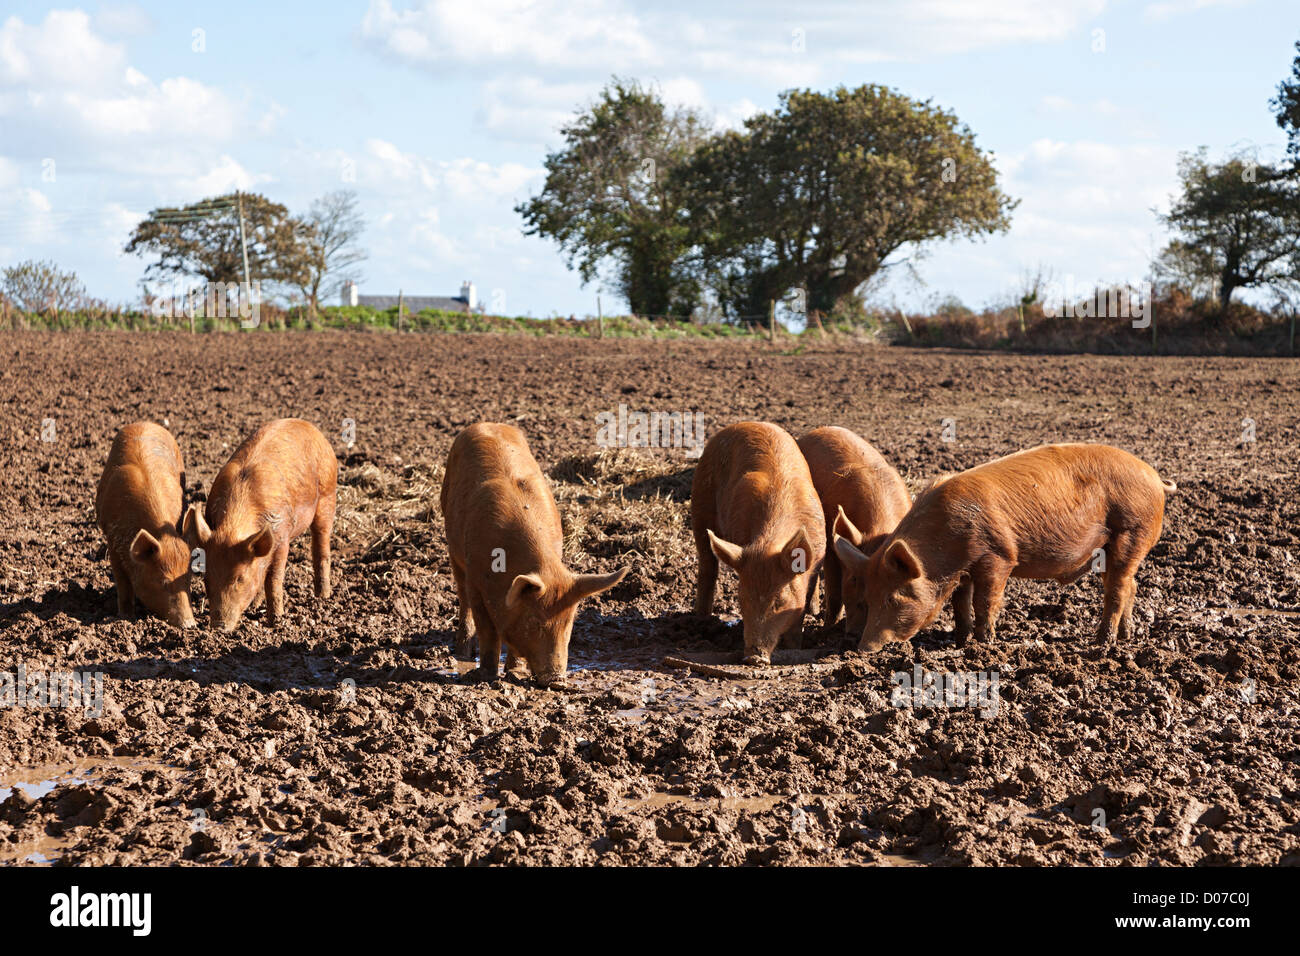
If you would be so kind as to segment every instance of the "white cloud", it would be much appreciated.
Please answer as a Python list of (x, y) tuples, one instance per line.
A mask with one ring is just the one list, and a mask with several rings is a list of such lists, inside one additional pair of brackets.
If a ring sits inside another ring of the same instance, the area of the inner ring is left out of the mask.
[[(1018, 152), (1001, 155), (997, 160), (1005, 192), (1022, 200), (1012, 215), (1013, 231), (981, 245), (967, 244), (944, 248), (922, 267), (923, 274), (960, 280), (967, 288), (988, 284), (989, 276), (997, 276), (1008, 291), (1018, 280), (1020, 271), (1044, 263), (1061, 282), (1071, 275), (1077, 283), (1141, 280), (1147, 273), (1150, 256), (1163, 245), (1163, 234), (1151, 211), (1166, 206), (1169, 195), (1177, 190), (1176, 149), (1143, 145), (1116, 145), (1087, 140), (1075, 141), (1040, 139)], [(989, 255), (995, 254), (1002, 270), (989, 270)]]
[(96, 83), (113, 83), (119, 79), (125, 66), (125, 56), (121, 46), (108, 43), (91, 33), (89, 16), (81, 11), (56, 11), (49, 12), (42, 24), (28, 24), (16, 16), (9, 17), (0, 28), (0, 89), (19, 87), (47, 91), (86, 87)]
[(447, 191), (455, 198), (471, 202), (508, 198), (517, 194), (526, 186), (541, 178), (542, 170), (511, 162), (495, 165), (467, 158), (453, 161), (444, 165), (443, 178)]
[(573, 72), (638, 72), (658, 68), (773, 77), (781, 82), (819, 73), (818, 61), (858, 63), (898, 59), (920, 59), (1020, 42), (1059, 40), (1105, 9), (1106, 0), (1062, 0), (1047, 5), (1039, 0), (881, 0), (868, 4), (847, 0), (818, 0), (794, 6), (780, 0), (758, 0), (727, 14), (700, 13), (694, 4), (644, 5), (644, 12), (624, 0), (484, 0), (470, 5), (457, 0), (424, 0), (400, 11), (390, 0), (372, 0), (361, 22), (361, 35), (375, 50), (436, 70), (453, 64), (494, 62), (518, 66), (545, 66)]
[(367, 271), (382, 275), (362, 283), (367, 292), (395, 292), (400, 281), (382, 276), (411, 276), (405, 291), (410, 294), (453, 294), (460, 278), (473, 275), (483, 284), (499, 285), (517, 274), (511, 257), (521, 248), (543, 247), (540, 240), (523, 238), (512, 206), (540, 186), (544, 169), (510, 161), (491, 163), (470, 157), (439, 159), (405, 149), (390, 140), (370, 138), (356, 154), (336, 150), (299, 152), (287, 161), (301, 177), (318, 182), (339, 176), (339, 188), (355, 189), (368, 224), (364, 241), (374, 263), (384, 263)]
[(181, 195), (198, 196), (213, 196), (226, 194), (234, 190), (251, 190), (257, 185), (271, 180), (270, 174), (256, 174), (249, 171), (233, 158), (227, 155), (222, 155), (208, 168), (196, 176), (182, 178), (178, 183), (178, 191)]
[(1013, 43), (1059, 40), (1102, 11), (1107, 0), (1066, 0), (1048, 5), (1035, 0), (883, 0), (870, 4), (841, 0), (819, 0), (796, 6), (777, 0), (758, 0), (733, 13), (700, 12), (695, 4), (635, 5), (624, 0), (484, 0), (470, 5), (457, 0), (424, 0), (398, 10), (391, 0), (372, 0), (360, 24), (364, 42), (383, 57), (442, 74), (468, 65), (494, 73), (482, 86), (476, 119), (483, 128), (505, 139), (534, 146), (554, 142), (557, 129), (598, 92), (612, 74), (658, 78), (666, 99), (714, 112), (720, 125), (734, 127), (755, 111), (752, 102), (710, 104), (704, 85), (708, 79), (742, 80), (777, 89), (815, 85), (844, 67), (888, 60), (922, 60)]
[(536, 77), (509, 76), (490, 79), (482, 87), (481, 101), (477, 111), (477, 121), (488, 131), (506, 140), (533, 145), (541, 143), (554, 144), (558, 142), (558, 131), (584, 104), (593, 101), (598, 91), (598, 84), (546, 82)]
[(394, 144), (380, 139), (369, 139), (366, 144), (366, 155), (363, 160), (365, 181), (404, 186), (418, 185), (430, 191), (436, 188), (437, 176), (432, 164), (414, 154), (404, 153)]
[(124, 47), (96, 35), (89, 16), (83, 12), (54, 10), (39, 23), (30, 24), (15, 16), (8, 18), (0, 28), (0, 118), (6, 123), (8, 142), (31, 145), (38, 155), (54, 155), (74, 147), (130, 143), (135, 150), (153, 143), (226, 142), (240, 134), (246, 126), (240, 106), (216, 88), (187, 77), (172, 77), (156, 82), (127, 62)]
[(535, 65), (566, 68), (590, 59), (623, 64), (625, 69), (654, 64), (655, 52), (638, 16), (615, 0), (542, 0), (478, 0), (470, 4), (459, 0), (431, 0), (408, 10), (396, 10), (388, 0), (373, 0), (362, 19), (362, 36), (380, 51), (437, 69), (455, 63), (494, 61), (525, 62)]

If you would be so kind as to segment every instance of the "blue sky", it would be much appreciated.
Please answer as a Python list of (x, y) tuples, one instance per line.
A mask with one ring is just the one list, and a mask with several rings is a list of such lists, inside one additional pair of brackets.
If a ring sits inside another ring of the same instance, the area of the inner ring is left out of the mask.
[[(1007, 192), (1021, 200), (1009, 234), (981, 243), (962, 241), (931, 246), (914, 276), (897, 269), (878, 294), (913, 309), (952, 293), (975, 307), (1005, 299), (1025, 272), (1043, 265), (1062, 281), (1137, 281), (1163, 238), (1151, 208), (1168, 206), (1179, 152), (1205, 145), (1214, 155), (1250, 145), (1274, 160), (1284, 147), (1267, 102), (1289, 71), (1300, 22), (1295, 2), (944, 0), (721, 4), (611, 0), (307, 3), (105, 3), (73, 7), (9, 1), (0, 28), (0, 263), (44, 257), (79, 272), (93, 295), (117, 302), (135, 302), (145, 262), (120, 251), (134, 223), (155, 206), (188, 202), (237, 188), (259, 191), (299, 212), (317, 196), (344, 187), (357, 190), (367, 222), (364, 293), (454, 294), (466, 277), (502, 312), (543, 315), (593, 312), (599, 283), (584, 287), (551, 242), (523, 236), (513, 206), (540, 189), (545, 151), (560, 144), (556, 128), (615, 74), (658, 84), (666, 99), (702, 108), (722, 127), (774, 106), (782, 89), (882, 83), (953, 110), (995, 156)], [(604, 291), (605, 311), (622, 305)]]

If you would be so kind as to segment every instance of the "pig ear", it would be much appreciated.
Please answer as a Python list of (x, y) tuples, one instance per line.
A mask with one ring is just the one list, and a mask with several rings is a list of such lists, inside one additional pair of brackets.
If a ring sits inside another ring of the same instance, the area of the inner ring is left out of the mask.
[(588, 574), (578, 575), (565, 596), (565, 604), (571, 604), (609, 589), (621, 581), (628, 574), (629, 568), (622, 568), (614, 572), (607, 574)]
[(135, 536), (130, 545), (130, 551), (132, 558), (139, 562), (143, 562), (151, 559), (159, 553), (160, 545), (157, 539), (145, 529), (140, 529)]
[(274, 535), (271, 527), (266, 527), (248, 540), (248, 546), (253, 555), (257, 558), (262, 558), (270, 554), (274, 547)]
[(813, 546), (804, 528), (799, 528), (787, 542), (781, 553), (782, 561), (793, 562), (796, 550), (802, 552), (805, 567), (812, 566), (814, 559)]
[(837, 556), (846, 567), (860, 567), (865, 565), (869, 560), (868, 556), (846, 537), (836, 533), (833, 540), (833, 544)]
[(507, 607), (513, 607), (529, 593), (534, 593), (534, 597), (545, 593), (546, 585), (542, 578), (536, 574), (522, 574), (515, 577), (510, 587), (506, 600)]
[(905, 542), (899, 539), (888, 546), (885, 552), (885, 558), (895, 568), (909, 579), (920, 577), (922, 572), (919, 562), (914, 554)]
[(197, 503), (193, 503), (187, 509), (183, 517), (181, 532), (186, 541), (192, 547), (204, 545), (210, 539), (211, 531), (204, 518), (202, 511)]
[(864, 539), (864, 535), (849, 519), (841, 504), (838, 508), (836, 517), (832, 527), (832, 534), (846, 537), (851, 544), (860, 548)]
[(743, 551), (741, 547), (717, 537), (711, 529), (706, 529), (712, 551), (719, 560), (733, 568), (738, 568), (741, 562)]

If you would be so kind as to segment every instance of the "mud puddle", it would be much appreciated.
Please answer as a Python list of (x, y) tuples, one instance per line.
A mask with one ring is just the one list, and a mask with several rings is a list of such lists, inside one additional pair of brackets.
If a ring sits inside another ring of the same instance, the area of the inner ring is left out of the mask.
[[(105, 776), (116, 770), (174, 772), (176, 768), (143, 758), (105, 756), (90, 760), (59, 764), (47, 764), (31, 767), (14, 767), (0, 773), (0, 808), (17, 794), (24, 803), (34, 803), (61, 789), (85, 785), (95, 789), (103, 785)], [(0, 844), (0, 865), (21, 864), (43, 866), (53, 865), (66, 851), (77, 844), (77, 838), (70, 833), (58, 836), (45, 834), (35, 839), (21, 840), (11, 845)]]

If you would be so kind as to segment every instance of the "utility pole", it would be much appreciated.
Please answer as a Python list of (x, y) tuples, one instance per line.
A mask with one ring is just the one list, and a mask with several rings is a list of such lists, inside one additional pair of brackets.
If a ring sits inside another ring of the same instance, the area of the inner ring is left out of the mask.
[[(247, 253), (246, 225), (242, 207), (242, 193), (237, 190), (233, 201), (228, 197), (198, 202), (186, 207), (156, 209), (151, 215), (154, 220), (163, 225), (180, 228), (234, 208), (238, 214), (245, 294), (252, 298), (251, 276)], [(192, 331), (194, 330), (195, 316), (191, 308), (189, 317)], [(205, 295), (205, 306), (208, 299)]]
[(242, 205), (242, 193), (236, 190), (236, 195), (238, 211), (243, 267), (246, 290), (244, 294), (251, 295), (251, 282), (247, 251), (245, 222)]
[(600, 296), (597, 296), (598, 318), (598, 322), (597, 327), (599, 339), (603, 339), (603, 312), (602, 312)]
[(769, 300), (769, 342), (775, 342), (775, 300)]
[[(242, 295), (247, 297), (250, 310), (252, 299), (252, 291), (250, 273), (248, 260), (245, 223), (242, 205), (242, 193), (237, 190), (236, 197), (240, 230), (241, 247), (244, 276), (244, 287)], [(241, 310), (244, 303), (241, 298)]]

